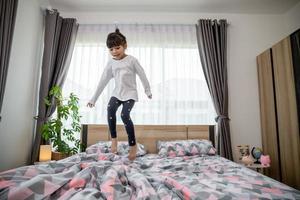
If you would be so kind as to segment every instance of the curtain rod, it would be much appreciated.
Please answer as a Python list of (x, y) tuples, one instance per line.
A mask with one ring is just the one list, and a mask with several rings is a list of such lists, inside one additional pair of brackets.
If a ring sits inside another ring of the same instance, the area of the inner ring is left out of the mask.
[[(112, 23), (110, 23), (107, 25), (111, 24), (115, 26), (116, 29), (119, 25), (143, 25), (147, 24), (145, 25), (195, 25), (193, 24), (175, 24), (171, 23), (167, 24), (165, 23), (161, 24), (157, 23), (140, 23), (136, 22), (128, 23), (120, 23), (119, 21), (115, 21)], [(217, 20), (216, 18), (218, 24), (220, 20), (226, 20), (226, 24), (229, 25), (231, 24), (225, 19), (221, 19)], [(212, 20), (214, 23), (215, 19), (214, 19), (209, 19)]]
[(147, 23), (149, 22), (142, 23), (138, 23), (130, 22), (128, 23), (117, 23), (119, 24), (113, 23), (81, 23), (81, 25), (106, 25), (119, 26), (117, 27), (124, 25), (177, 25), (192, 26), (195, 24), (193, 23), (188, 23), (190, 24), (184, 23), (179, 24), (181, 23)]

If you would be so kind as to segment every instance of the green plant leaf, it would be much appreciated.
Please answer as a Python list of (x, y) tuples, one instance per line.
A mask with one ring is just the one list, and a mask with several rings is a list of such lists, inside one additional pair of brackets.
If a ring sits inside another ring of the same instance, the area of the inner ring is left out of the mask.
[[(42, 137), (52, 142), (53, 146), (57, 151), (68, 154), (73, 154), (78, 152), (82, 146), (80, 140), (76, 139), (75, 136), (76, 133), (80, 133), (81, 129), (79, 110), (79, 98), (75, 94), (71, 93), (68, 98), (64, 98), (62, 94), (61, 88), (59, 86), (55, 86), (51, 88), (49, 93), (49, 97), (45, 99), (45, 104), (49, 106), (51, 104), (49, 99), (54, 98), (54, 102), (56, 106), (56, 117), (47, 121), (42, 127)], [(75, 143), (75, 147), (70, 147), (67, 142), (67, 141)], [(71, 124), (71, 128), (66, 128), (66, 125), (70, 123), (68, 122), (69, 120)]]

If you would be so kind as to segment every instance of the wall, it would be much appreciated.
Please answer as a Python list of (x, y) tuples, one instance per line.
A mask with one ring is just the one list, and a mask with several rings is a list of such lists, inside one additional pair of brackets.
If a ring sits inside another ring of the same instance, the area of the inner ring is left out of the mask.
[(7, 78), (6, 89), (4, 97), (2, 113), (2, 120), (0, 124), (0, 171), (19, 166), (24, 165), (26, 162), (31, 150), (33, 130), (33, 116), (35, 115), (37, 83), (39, 75), (39, 66), (41, 54), (42, 42), (43, 18), (42, 12), (39, 4), (39, 0), (19, 0), (14, 34)]
[(258, 85), (256, 63), (256, 56), (286, 35), (286, 31), (283, 27), (285, 19), (282, 15), (270, 15), (230, 14), (218, 14), (196, 13), (149, 13), (120, 13), (116, 14), (112, 13), (62, 13), (62, 15), (69, 16), (76, 16), (80, 23), (94, 24), (101, 23), (161, 23), (195, 24), (199, 18), (226, 18), (230, 24), (228, 28), (228, 74), (229, 96), (229, 110), (233, 150), (235, 151), (235, 146), (239, 144), (249, 144), (252, 146), (261, 146), (261, 134), (258, 89)]
[(284, 15), (285, 18), (285, 22), (287, 33), (291, 33), (295, 31), (300, 28), (300, 1), (297, 5), (292, 8)]

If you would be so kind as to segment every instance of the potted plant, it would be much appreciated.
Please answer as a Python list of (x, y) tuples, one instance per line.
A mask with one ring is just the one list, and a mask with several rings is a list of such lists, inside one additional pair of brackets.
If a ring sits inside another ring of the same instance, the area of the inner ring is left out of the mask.
[[(72, 93), (70, 94), (68, 98), (63, 98), (62, 92), (60, 86), (54, 86), (50, 91), (48, 97), (44, 99), (46, 106), (51, 106), (50, 101), (53, 98), (56, 105), (56, 112), (57, 110), (56, 116), (47, 121), (42, 127), (42, 137), (46, 140), (51, 142), (53, 147), (57, 151), (55, 152), (52, 151), (52, 160), (58, 160), (64, 158), (70, 155), (78, 153), (82, 145), (79, 139), (74, 138), (75, 133), (81, 132), (80, 119), (79, 112), (78, 97)], [(75, 146), (71, 146), (66, 142), (71, 142), (75, 143)], [(67, 121), (72, 123), (67, 127)]]

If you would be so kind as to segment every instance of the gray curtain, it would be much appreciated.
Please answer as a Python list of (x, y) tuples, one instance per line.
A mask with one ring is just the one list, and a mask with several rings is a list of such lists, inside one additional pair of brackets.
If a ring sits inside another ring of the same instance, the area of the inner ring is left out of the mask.
[(48, 10), (46, 12), (45, 21), (44, 48), (42, 64), (42, 72), (41, 76), (39, 94), (38, 115), (36, 118), (36, 129), (34, 142), (31, 155), (30, 163), (37, 161), (39, 154), (39, 150), (40, 144), (44, 143), (41, 136), (41, 127), (54, 112), (56, 108), (54, 100), (51, 101), (52, 106), (46, 107), (44, 102), (44, 98), (48, 96), (50, 89), (55, 85), (62, 87), (67, 74), (71, 59), (73, 51), (78, 28), (78, 24), (76, 23), (76, 19), (66, 18), (65, 19), (59, 16), (59, 14), (56, 10), (52, 11)]
[(0, 123), (1, 121), (1, 113), (3, 101), (5, 90), (7, 75), (9, 63), (11, 48), (12, 41), (14, 30), (16, 16), (17, 10), (18, 0), (0, 0)]
[(232, 151), (230, 135), (230, 130), (228, 112), (228, 101), (227, 66), (227, 24), (226, 20), (220, 20), (200, 19), (196, 27), (197, 37), (199, 52), (203, 70), (210, 93), (213, 101), (214, 107), (218, 116), (216, 117), (218, 138), (218, 151), (220, 155), (228, 159), (233, 160)]

